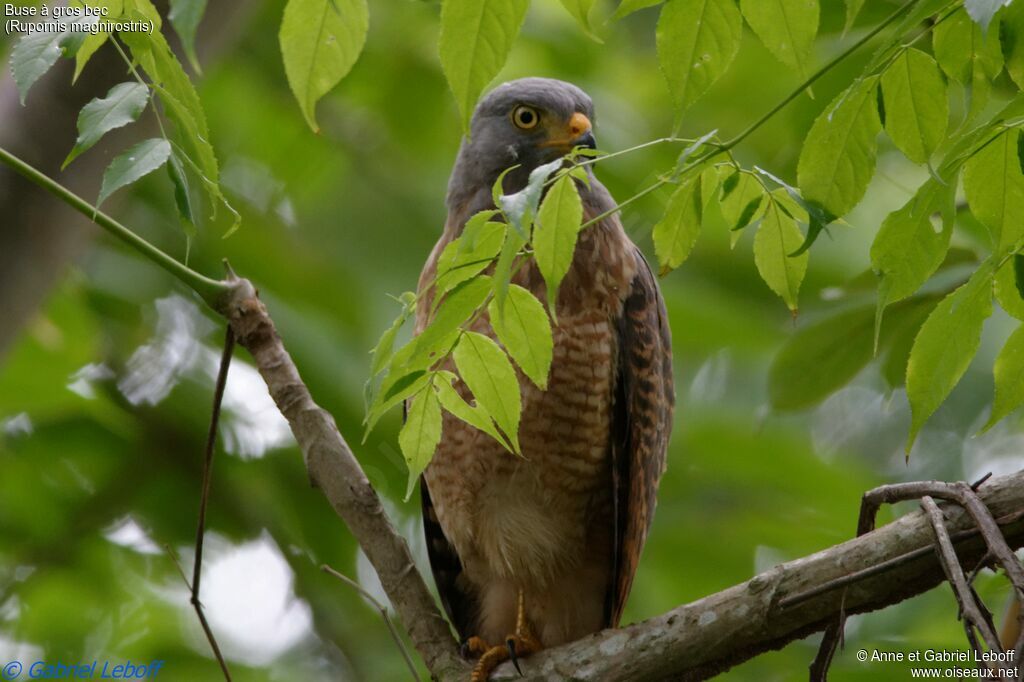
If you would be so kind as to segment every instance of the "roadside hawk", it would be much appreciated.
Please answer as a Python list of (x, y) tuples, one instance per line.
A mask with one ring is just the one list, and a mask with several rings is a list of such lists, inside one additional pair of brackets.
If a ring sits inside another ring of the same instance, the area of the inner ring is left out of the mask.
[[(499, 662), (570, 641), (619, 623), (651, 522), (659, 480), (664, 470), (674, 403), (670, 334), (664, 302), (648, 264), (613, 213), (583, 230), (557, 298), (553, 359), (546, 391), (518, 374), (523, 406), (519, 436), (523, 457), (513, 456), (491, 437), (445, 413), (441, 443), (423, 476), (421, 488), (426, 542), (440, 598), (468, 653), (481, 654), (473, 679), (482, 681)], [(492, 186), (504, 170), (517, 166), (502, 179), (505, 194), (524, 188), (531, 170), (581, 145), (594, 147), (592, 100), (575, 85), (551, 79), (527, 78), (502, 84), (482, 99), (472, 116), (471, 133), (461, 146), (448, 186), (446, 226), (423, 269), (419, 290), (429, 289), (442, 249), (459, 236), (469, 216), (493, 207)], [(616, 207), (614, 200), (588, 167), (589, 183), (577, 182), (587, 221)], [(517, 271), (512, 280), (546, 301), (545, 284), (533, 261)], [(422, 296), (415, 327), (419, 333), (429, 321), (431, 296)], [(495, 337), (485, 315), (474, 322), (473, 330)]]

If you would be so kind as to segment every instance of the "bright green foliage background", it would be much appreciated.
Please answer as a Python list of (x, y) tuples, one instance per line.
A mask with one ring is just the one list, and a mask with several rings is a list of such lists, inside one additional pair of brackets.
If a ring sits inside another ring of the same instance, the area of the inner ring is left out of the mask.
[[(1020, 404), (1024, 351), (1014, 317), (1022, 315), (1011, 263), (978, 265), (993, 252), (1006, 253), (1021, 236), (1019, 215), (991, 198), (996, 185), (1018, 202), (1017, 131), (1012, 127), (968, 161), (941, 149), (967, 113), (985, 122), (1016, 93), (1023, 72), (1020, 41), (1004, 51), (971, 48), (980, 29), (961, 11), (895, 61), (893, 68), (843, 94), (891, 36), (887, 33), (835, 68), (732, 151), (743, 174), (709, 173), (664, 186), (627, 207), (622, 222), (650, 257), (678, 269), (662, 280), (674, 337), (679, 410), (655, 523), (625, 619), (634, 621), (727, 587), (771, 566), (849, 538), (861, 492), (880, 483), (923, 478), (960, 479), (1021, 468), (1022, 437), (1013, 414), (982, 435), (995, 394), (1000, 416)], [(284, 39), (281, 3), (262, 3), (236, 46), (204, 64), (196, 82), (206, 121), (185, 102), (168, 115), (187, 130), (208, 125), (216, 162), (201, 143), (185, 151), (218, 174), (226, 197), (242, 214), (242, 227), (223, 240), (235, 221), (227, 210), (211, 221), (193, 169), (149, 174), (104, 206), (177, 257), (185, 258), (180, 176), (190, 179), (196, 226), (188, 262), (205, 273), (218, 274), (222, 257), (257, 284), (315, 397), (331, 412), (419, 552), (418, 500), (403, 502), (407, 488), (396, 409), (384, 414), (363, 445), (364, 383), (376, 369), (368, 352), (402, 309), (390, 296), (411, 289), (444, 221), (443, 195), (469, 103), (490, 74), (462, 71), (453, 99), (438, 52), (439, 3), (373, 3), (364, 52), (335, 90), (329, 85), (350, 54), (333, 51), (334, 69), (307, 71), (307, 82), (288, 77), (276, 35)], [(107, 538), (129, 515), (157, 546), (173, 546), (188, 571), (199, 489), (200, 453), (212, 389), (210, 362), (223, 333), (189, 293), (118, 244), (100, 237), (56, 289), (0, 366), (0, 658), (167, 660), (168, 679), (220, 680), (171, 560)], [(672, 0), (663, 10), (644, 0), (623, 2), (618, 23), (603, 27), (609, 4), (534, 0), (497, 78), (543, 75), (574, 81), (594, 96), (599, 146), (610, 153), (671, 134), (730, 139), (895, 9), (889, 2), (821, 2), (817, 39), (807, 42), (811, 2), (793, 2), (795, 42), (778, 39), (772, 15), (752, 2)], [(263, 394), (237, 358), (237, 402), (229, 403), (214, 475), (204, 600), (238, 680), (404, 679), (404, 666), (377, 614), (358, 594), (317, 570), (325, 562), (375, 588), (341, 522), (306, 479), (298, 450), (276, 440), (271, 411), (244, 421), (244, 404)], [(966, 648), (952, 595), (942, 588), (896, 607), (852, 620), (833, 669), (835, 679), (906, 680), (904, 666), (857, 663), (856, 649)], [(681, 145), (661, 145), (598, 163), (597, 174), (621, 201), (657, 181), (678, 162)], [(288, 593), (311, 618), (288, 638), (281, 584), (264, 578), (274, 571), (255, 561), (222, 583), (208, 577), (261, 541), (285, 562)], [(816, 643), (808, 640), (728, 672), (727, 680), (802, 679)], [(715, 44), (699, 77), (678, 62), (662, 71), (658, 59), (687, 47)], [(709, 5), (714, 41), (669, 20), (689, 7)], [(1013, 35), (1024, 7), (1019, 0), (993, 19), (987, 35)], [(843, 219), (795, 257), (813, 213)], [(442, 386), (418, 408), (426, 424), (439, 408), (462, 409)], [(939, 182), (921, 162), (930, 157), (937, 175), (963, 164), (963, 193)], [(1001, 579), (983, 575), (981, 591), (999, 611), (1008, 593)], [(921, 428), (906, 465), (903, 452), (912, 423), (904, 382), (917, 391), (914, 426)], [(295, 2), (293, 12), (335, 12), (360, 2)], [(141, 67), (172, 83), (179, 74), (157, 55)], [(949, 85), (949, 120), (934, 115), (944, 100), (918, 83)], [(926, 319), (935, 309), (957, 319), (956, 333)], [(67, 151), (91, 139), (80, 130), (67, 130)], [(175, 23), (187, 35), (191, 8), (182, 8)], [(988, 291), (994, 281), (997, 300), (987, 321)], [(802, 205), (774, 177), (800, 189)], [(685, 217), (700, 209), (700, 234)], [(884, 121), (877, 108), (879, 86), (887, 104)], [(950, 3), (921, 0), (935, 14)], [(948, 225), (936, 229), (934, 214), (945, 211)], [(30, 93), (22, 116), (37, 116)], [(922, 352), (906, 368), (916, 337)], [(177, 330), (170, 346), (153, 342)], [(121, 105), (133, 118), (138, 101)]]

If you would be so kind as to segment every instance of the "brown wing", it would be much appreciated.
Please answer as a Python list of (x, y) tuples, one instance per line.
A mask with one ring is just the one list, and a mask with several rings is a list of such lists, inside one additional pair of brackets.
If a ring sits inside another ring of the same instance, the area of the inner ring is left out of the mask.
[(659, 480), (665, 469), (667, 447), (671, 429), (674, 403), (671, 338), (664, 302), (654, 276), (642, 254), (636, 249), (638, 269), (618, 323), (618, 374), (616, 384), (612, 431), (612, 447), (615, 529), (612, 581), (607, 600), (608, 625), (615, 628), (619, 623), (653, 516)]
[(463, 588), (464, 582), (460, 579), (463, 569), (460, 558), (444, 533), (436, 516), (425, 479), (421, 476), (421, 501), (425, 541), (433, 575), (440, 599), (450, 621), (454, 626), (461, 639), (465, 640), (470, 634), (472, 619), (478, 608), (475, 598)]

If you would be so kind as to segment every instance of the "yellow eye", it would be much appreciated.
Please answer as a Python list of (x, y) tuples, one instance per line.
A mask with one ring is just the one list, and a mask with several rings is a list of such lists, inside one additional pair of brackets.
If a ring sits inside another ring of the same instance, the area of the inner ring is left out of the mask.
[(539, 111), (533, 107), (525, 105), (520, 105), (515, 108), (512, 113), (512, 121), (519, 129), (528, 130), (534, 128), (538, 123), (540, 119)]

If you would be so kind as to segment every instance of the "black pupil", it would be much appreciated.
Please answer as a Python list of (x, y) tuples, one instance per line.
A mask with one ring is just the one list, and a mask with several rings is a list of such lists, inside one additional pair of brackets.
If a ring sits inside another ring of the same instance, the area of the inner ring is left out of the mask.
[(527, 126), (531, 125), (534, 121), (534, 115), (532, 111), (528, 109), (522, 109), (519, 113), (519, 120), (522, 125)]

